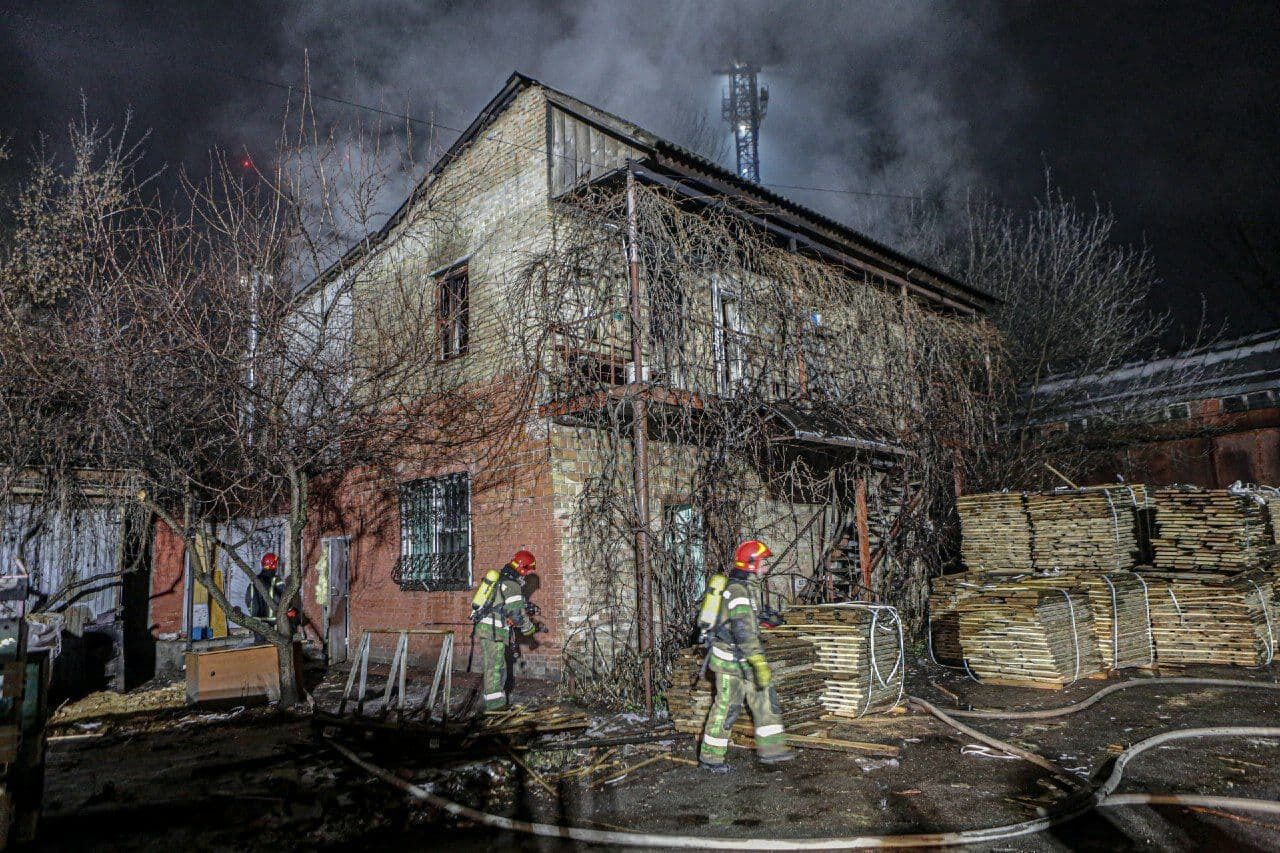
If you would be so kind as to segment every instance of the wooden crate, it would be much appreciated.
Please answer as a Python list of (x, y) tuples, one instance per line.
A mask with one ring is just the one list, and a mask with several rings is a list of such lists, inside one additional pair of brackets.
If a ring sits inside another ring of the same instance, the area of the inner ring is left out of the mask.
[(277, 649), (272, 645), (258, 645), (245, 647), (186, 652), (187, 697), (189, 702), (196, 703), (224, 700), (266, 699), (274, 701), (279, 699), (279, 667)]

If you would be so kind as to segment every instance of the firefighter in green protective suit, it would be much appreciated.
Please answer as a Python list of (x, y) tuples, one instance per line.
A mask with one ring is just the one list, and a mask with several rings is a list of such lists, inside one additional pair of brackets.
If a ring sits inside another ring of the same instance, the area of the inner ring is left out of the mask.
[(772, 684), (772, 674), (765, 658), (753, 601), (761, 578), (768, 572), (763, 561), (773, 553), (759, 540), (749, 540), (738, 547), (734, 565), (721, 596), (720, 614), (711, 636), (709, 667), (714, 673), (715, 697), (705, 725), (699, 755), (700, 767), (713, 772), (725, 772), (730, 731), (745, 702), (752, 716), (758, 759), (762, 764), (774, 764), (792, 759), (795, 753), (787, 747), (778, 696)]
[(508, 703), (505, 687), (507, 672), (507, 650), (513, 639), (510, 632), (514, 629), (524, 636), (533, 636), (540, 628), (530, 617), (531, 608), (524, 598), (523, 583), (525, 578), (536, 570), (535, 556), (527, 550), (521, 550), (500, 570), (490, 571), (482, 581), (472, 601), (472, 619), (476, 627), (473, 636), (479, 641), (484, 666), (483, 685), (483, 708), (487, 713), (504, 709)]

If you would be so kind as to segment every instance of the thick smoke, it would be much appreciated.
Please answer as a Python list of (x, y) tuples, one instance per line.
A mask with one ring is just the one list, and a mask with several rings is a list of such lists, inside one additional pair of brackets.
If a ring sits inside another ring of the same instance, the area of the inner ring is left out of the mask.
[[(306, 4), (280, 21), (280, 63), (269, 72), (276, 78), (298, 79), (305, 50), (315, 90), (432, 120), (453, 128), (464, 127), (513, 70), (519, 70), (731, 165), (729, 129), (719, 116), (722, 81), (714, 72), (737, 56), (761, 64), (772, 99), (761, 137), (762, 180), (767, 184), (823, 187), (912, 196), (968, 188), (987, 180), (971, 137), (967, 108), (983, 68), (1001, 54), (988, 8), (970, 3), (873, 3), (819, 2), (796, 5), (760, 2), (593, 2), (561, 4), (485, 1), (430, 4), (409, 0), (366, 2), (355, 12), (349, 3), (331, 0)], [(882, 236), (897, 200), (787, 188), (777, 191)], [(984, 114), (1017, 107), (1022, 97), (1018, 72), (1005, 62), (998, 84), (983, 83)], [(451, 131), (430, 132), (418, 127), (420, 153), (454, 138)]]

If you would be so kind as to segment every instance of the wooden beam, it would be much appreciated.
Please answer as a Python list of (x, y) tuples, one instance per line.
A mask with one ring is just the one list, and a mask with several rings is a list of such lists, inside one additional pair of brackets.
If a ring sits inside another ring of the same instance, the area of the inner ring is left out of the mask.
[(869, 536), (867, 500), (867, 486), (864, 478), (860, 478), (856, 481), (855, 490), (855, 523), (858, 539), (859, 564), (862, 576), (862, 585), (868, 593), (871, 589), (871, 561)]

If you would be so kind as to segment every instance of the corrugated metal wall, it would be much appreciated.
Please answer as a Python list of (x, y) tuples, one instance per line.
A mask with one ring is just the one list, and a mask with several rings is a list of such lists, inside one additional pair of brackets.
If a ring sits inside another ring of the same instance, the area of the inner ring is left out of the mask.
[[(218, 525), (216, 532), (218, 542), (225, 546), (236, 545), (233, 549), (239, 557), (251, 567), (258, 568), (263, 555), (268, 552), (276, 553), (280, 560), (281, 578), (288, 571), (289, 561), (287, 550), (287, 522), (284, 515), (261, 519), (242, 518)], [(250, 608), (250, 580), (234, 561), (224, 548), (219, 547), (218, 563), (227, 584), (227, 595), (230, 602), (248, 612)], [(229, 629), (236, 631), (245, 630), (233, 625)]]
[[(4, 512), (3, 535), (0, 539), (0, 567), (6, 570), (15, 563), (22, 537), (35, 521), (44, 521), (37, 534), (27, 542), (24, 549), (33, 589), (46, 594), (55, 593), (68, 583), (118, 571), (122, 529), (122, 511), (116, 507), (94, 507), (63, 513), (44, 513), (37, 504), (10, 504)], [(90, 609), (99, 624), (111, 621), (121, 592), (116, 584), (77, 601)]]

